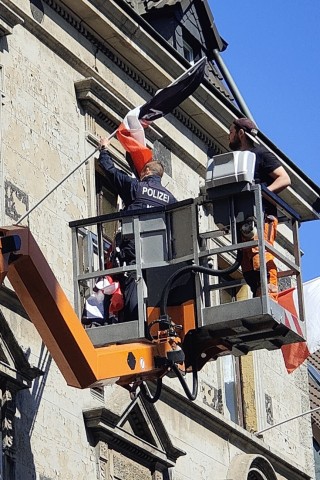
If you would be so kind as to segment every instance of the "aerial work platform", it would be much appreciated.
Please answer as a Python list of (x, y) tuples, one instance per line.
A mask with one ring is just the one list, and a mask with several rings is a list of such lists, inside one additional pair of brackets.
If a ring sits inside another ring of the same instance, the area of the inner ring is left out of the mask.
[[(240, 356), (259, 349), (277, 349), (286, 344), (304, 341), (303, 301), (298, 234), (300, 217), (278, 197), (256, 185), (247, 177), (250, 166), (235, 180), (232, 172), (223, 179), (211, 172), (209, 164), (205, 193), (196, 199), (187, 200), (165, 207), (118, 213), (71, 222), (73, 250), (75, 309), (71, 306), (28, 229), (23, 227), (4, 227), (0, 229), (2, 249), (0, 257), (2, 279), (7, 274), (18, 296), (69, 385), (81, 388), (117, 383), (134, 392), (146, 380), (156, 380), (160, 386), (162, 377), (171, 371), (179, 378), (189, 398), (195, 399), (196, 385), (192, 393), (187, 391), (180, 374), (192, 371), (194, 378), (206, 362), (228, 354)], [(86, 298), (91, 294), (97, 281), (107, 275), (113, 277), (129, 274), (135, 277), (138, 300), (138, 318), (132, 321), (83, 329), (80, 320)], [(280, 275), (297, 286), (299, 304), (299, 318), (295, 317), (268, 296), (267, 273), (264, 257), (265, 251), (271, 251), (276, 258), (281, 270)], [(279, 223), (284, 225), (292, 240), (293, 249), (289, 257), (284, 250), (273, 247), (264, 240), (263, 197), (277, 206)], [(261, 258), (261, 297), (250, 298), (242, 277), (239, 258), (242, 250), (250, 246), (258, 246)], [(135, 241), (136, 263), (109, 268), (108, 262), (113, 240), (109, 233), (119, 231), (123, 239)], [(243, 242), (239, 237), (239, 226), (248, 217), (254, 217), (259, 239)], [(235, 157), (217, 158), (233, 169)]]
[[(115, 342), (125, 342), (145, 338), (145, 324), (153, 320), (158, 315), (169, 314), (173, 322), (181, 325), (182, 329), (178, 333), (182, 340), (192, 331), (193, 343), (198, 336), (198, 341), (203, 342), (203, 350), (199, 354), (203, 360), (206, 356), (206, 348), (211, 352), (207, 360), (229, 353), (239, 356), (258, 349), (274, 350), (285, 344), (304, 341), (303, 305), (300, 311), (300, 319), (290, 325), (286, 311), (268, 296), (265, 263), (261, 267), (261, 297), (237, 301), (232, 297), (228, 303), (221, 303), (221, 292), (244, 287), (238, 263), (231, 277), (230, 267), (219, 270), (209, 266), (214, 258), (222, 259), (221, 264), (226, 264), (227, 260), (235, 264), (238, 251), (250, 245), (258, 245), (262, 252), (269, 248), (287, 269), (282, 275), (294, 276), (298, 287), (300, 272), (300, 247), (294, 247), (294, 259), (286, 257), (275, 248), (268, 245), (263, 238), (248, 242), (237, 242), (237, 215), (242, 222), (247, 214), (253, 215), (254, 201), (261, 207), (261, 186), (252, 186), (243, 192), (238, 192), (232, 197), (228, 192), (228, 201), (224, 203), (229, 221), (228, 225), (221, 224), (221, 207), (218, 214), (219, 226), (215, 223), (214, 206), (216, 199), (210, 199), (206, 196), (188, 200), (168, 207), (136, 212), (134, 217), (125, 212), (70, 223), (73, 230), (75, 244), (79, 243), (79, 235), (83, 246), (85, 235), (94, 236), (96, 245), (102, 245), (104, 241), (98, 241), (108, 222), (119, 222), (123, 224), (125, 233), (136, 237), (137, 264), (130, 266), (130, 272), (134, 271), (137, 279), (139, 310), (142, 314), (136, 321), (87, 329), (87, 333), (95, 345), (100, 346)], [(106, 256), (97, 248), (92, 260), (91, 272), (80, 272), (75, 278), (75, 291), (81, 312), (81, 302), (90, 281), (106, 274), (112, 275), (128, 269), (123, 267), (106, 271), (93, 266)], [(298, 234), (298, 217), (281, 202), (281, 212), (280, 221), (289, 224), (295, 238)], [(246, 197), (245, 206), (249, 202), (248, 211), (243, 213), (237, 210), (240, 203), (238, 197)], [(190, 362), (193, 355), (188, 340), (183, 347)], [(89, 263), (83, 258), (75, 258), (73, 262), (79, 266)], [(168, 284), (168, 279), (176, 276), (183, 288), (177, 286), (175, 299), (175, 278)], [(257, 218), (257, 229), (263, 232), (263, 218)], [(166, 288), (169, 302), (165, 305)], [(185, 297), (180, 297), (182, 289)], [(207, 281), (210, 276), (213, 282)], [(220, 260), (216, 260), (217, 268)], [(94, 241), (86, 238), (89, 243)]]

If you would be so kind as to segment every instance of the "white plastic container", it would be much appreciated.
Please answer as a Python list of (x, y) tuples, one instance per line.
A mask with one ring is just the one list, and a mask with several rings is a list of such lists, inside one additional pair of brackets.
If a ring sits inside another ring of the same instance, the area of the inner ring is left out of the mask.
[(219, 155), (213, 157), (208, 160), (206, 178), (206, 188), (209, 189), (224, 185), (241, 182), (246, 182), (252, 184), (254, 179), (254, 173), (256, 156), (253, 152), (247, 151), (235, 151), (233, 152), (229, 152)]

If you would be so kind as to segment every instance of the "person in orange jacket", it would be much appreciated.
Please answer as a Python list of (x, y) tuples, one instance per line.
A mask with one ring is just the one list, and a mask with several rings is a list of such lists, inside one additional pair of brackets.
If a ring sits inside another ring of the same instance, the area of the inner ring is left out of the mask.
[[(277, 194), (282, 191), (292, 183), (288, 174), (277, 157), (263, 146), (255, 144), (254, 139), (258, 132), (257, 127), (253, 121), (247, 118), (238, 118), (231, 124), (229, 132), (229, 146), (232, 151), (250, 151), (256, 154), (256, 159), (254, 177), (255, 183), (265, 184), (270, 191)], [(243, 249), (242, 268), (244, 277), (251, 289), (253, 296), (260, 296), (260, 260), (258, 247)], [(273, 246), (276, 236), (278, 222), (277, 215), (277, 208), (268, 202), (264, 201), (263, 205), (265, 217), (265, 229), (264, 234), (267, 242)], [(278, 293), (278, 288), (277, 269), (274, 261), (274, 257), (270, 252), (266, 252), (265, 259), (267, 267), (268, 281), (268, 291), (270, 296), (276, 300)], [(257, 237), (253, 230), (245, 224), (242, 227), (242, 241), (257, 239)]]

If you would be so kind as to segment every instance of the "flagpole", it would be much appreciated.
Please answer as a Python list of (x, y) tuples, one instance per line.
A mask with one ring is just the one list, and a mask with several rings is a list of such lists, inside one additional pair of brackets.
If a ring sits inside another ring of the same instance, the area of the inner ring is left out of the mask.
[(320, 410), (320, 406), (299, 414), (295, 416), (291, 417), (276, 424), (270, 426), (266, 428), (254, 433), (254, 435), (259, 436), (269, 430), (284, 424), (290, 421), (301, 417), (305, 415), (310, 414), (319, 410)]
[(206, 57), (203, 57), (197, 61), (194, 65), (192, 65), (185, 71), (176, 79), (172, 82), (166, 87), (164, 88), (166, 88), (170, 87), (179, 82), (182, 77), (190, 70), (191, 70), (197, 66), (197, 65), (206, 60)]
[[(71, 176), (99, 150), (99, 148), (97, 148), (70, 172), (56, 185), (30, 209), (22, 216), (19, 219), (16, 224), (17, 225), (18, 225), (28, 216), (45, 200), (59, 187)], [(109, 140), (114, 137), (117, 131), (116, 129), (113, 133), (108, 136), (108, 140)]]
[[(19, 224), (28, 216), (45, 200), (74, 173), (85, 163), (97, 152), (98, 148), (96, 148), (93, 152), (78, 165), (65, 177), (30, 209), (23, 215), (19, 219), (16, 224), (17, 225)], [(175, 80), (166, 88), (170, 87), (174, 85), (180, 81), (188, 72), (196, 68), (200, 64), (206, 61), (206, 57), (202, 57), (202, 58), (195, 63), (195, 64), (190, 66), (190, 68), (185, 71)], [(109, 134), (108, 141), (116, 134), (117, 130), (115, 130), (110, 136)], [(161, 92), (160, 89), (157, 93)]]

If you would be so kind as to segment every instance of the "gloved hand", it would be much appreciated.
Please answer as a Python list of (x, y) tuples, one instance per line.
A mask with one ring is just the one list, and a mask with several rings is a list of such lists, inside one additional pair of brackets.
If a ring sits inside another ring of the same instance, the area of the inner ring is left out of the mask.
[(100, 151), (106, 149), (107, 149), (107, 148), (110, 143), (110, 139), (109, 139), (105, 137), (103, 138), (101, 137), (99, 142), (99, 146), (98, 147)]

